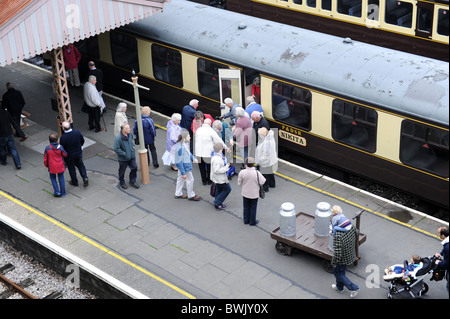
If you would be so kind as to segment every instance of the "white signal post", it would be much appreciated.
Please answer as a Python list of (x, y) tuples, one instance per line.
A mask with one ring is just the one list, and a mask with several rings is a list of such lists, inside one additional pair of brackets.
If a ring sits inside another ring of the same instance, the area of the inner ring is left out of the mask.
[(141, 113), (141, 109), (139, 95), (138, 90), (139, 88), (149, 90), (149, 88), (142, 86), (138, 84), (138, 78), (135, 74), (134, 69), (132, 72), (132, 82), (122, 79), (122, 81), (133, 86), (134, 92), (136, 112), (137, 126), (138, 130), (139, 146), (139, 151), (138, 149), (140, 164), (141, 172), (142, 184), (150, 184), (149, 169), (147, 155), (148, 150), (145, 147), (145, 143), (143, 133), (143, 127)]

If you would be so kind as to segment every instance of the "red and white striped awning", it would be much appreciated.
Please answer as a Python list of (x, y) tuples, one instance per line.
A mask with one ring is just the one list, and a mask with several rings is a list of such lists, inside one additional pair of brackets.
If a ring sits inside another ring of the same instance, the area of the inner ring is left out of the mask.
[(0, 0), (0, 66), (4, 66), (57, 48), (67, 44), (72, 43), (156, 14), (162, 11), (165, 3), (171, 0)]

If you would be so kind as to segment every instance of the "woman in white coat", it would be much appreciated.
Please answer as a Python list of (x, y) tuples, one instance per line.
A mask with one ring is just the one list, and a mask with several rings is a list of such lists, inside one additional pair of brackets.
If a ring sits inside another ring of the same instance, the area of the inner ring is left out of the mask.
[(275, 181), (274, 172), (278, 169), (278, 164), (277, 149), (273, 130), (268, 131), (264, 126), (258, 130), (259, 140), (258, 145), (256, 149), (256, 153), (255, 160), (257, 165), (259, 165), (261, 172), (266, 179), (266, 181), (264, 184), (264, 189), (267, 193), (269, 191), (269, 187), (273, 188), (276, 186)]
[(127, 104), (123, 102), (120, 102), (117, 107), (115, 115), (114, 130), (114, 137), (116, 137), (121, 131), (121, 126), (124, 122), (128, 122), (126, 112), (127, 108)]

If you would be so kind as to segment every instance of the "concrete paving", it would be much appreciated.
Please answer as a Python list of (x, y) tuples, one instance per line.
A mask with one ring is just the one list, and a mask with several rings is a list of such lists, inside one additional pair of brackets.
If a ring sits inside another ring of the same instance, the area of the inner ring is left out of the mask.
[[(81, 112), (82, 89), (71, 89), (70, 95), (75, 128), (80, 130), (88, 142), (84, 149), (84, 161), (88, 171), (89, 187), (74, 187), (68, 184), (69, 174), (65, 174), (67, 197), (55, 199), (47, 170), (43, 164), (43, 151), (51, 132), (56, 132), (56, 113), (51, 110), (52, 80), (50, 73), (23, 63), (18, 63), (0, 69), (0, 89), (10, 80), (23, 93), (27, 103), (24, 109), (32, 115), (25, 121), (30, 125), (24, 129), (29, 138), (23, 142), (15, 142), (23, 164), (21, 170), (16, 170), (9, 157), (7, 166), (0, 166), (0, 212), (48, 239), (147, 296), (151, 298), (187, 299), (191, 298), (246, 299), (348, 299), (349, 293), (339, 294), (330, 288), (335, 276), (324, 271), (322, 259), (301, 251), (291, 256), (280, 256), (275, 249), (275, 241), (269, 235), (280, 224), (279, 210), (282, 203), (291, 201), (299, 211), (314, 215), (317, 203), (324, 202), (341, 205), (348, 218), (364, 208), (360, 230), (367, 235), (367, 241), (360, 248), (361, 259), (358, 265), (349, 267), (348, 275), (361, 289), (358, 299), (385, 299), (388, 285), (382, 280), (382, 272), (386, 266), (408, 259), (415, 253), (425, 257), (441, 250), (441, 245), (435, 234), (437, 227), (445, 223), (415, 211), (409, 210), (333, 180), (281, 161), (276, 179), (277, 184), (258, 205), (259, 224), (254, 228), (242, 223), (242, 199), (236, 177), (231, 180), (232, 191), (226, 201), (227, 207), (224, 211), (215, 211), (208, 187), (201, 185), (198, 168), (194, 165), (195, 190), (203, 199), (197, 202), (174, 198), (177, 173), (161, 163), (157, 170), (150, 165), (150, 183), (139, 188), (123, 190), (118, 185), (118, 164), (112, 148), (114, 113), (120, 99), (106, 94), (105, 101), (109, 110), (103, 115), (107, 130), (97, 133), (88, 130), (87, 115)], [(156, 145), (159, 158), (163, 155), (165, 146), (167, 117), (157, 114), (151, 114), (158, 127)], [(445, 282), (431, 283), (425, 299), (448, 298)], [(127, 113), (133, 123), (134, 105), (130, 104)], [(138, 183), (142, 179), (138, 171)]]

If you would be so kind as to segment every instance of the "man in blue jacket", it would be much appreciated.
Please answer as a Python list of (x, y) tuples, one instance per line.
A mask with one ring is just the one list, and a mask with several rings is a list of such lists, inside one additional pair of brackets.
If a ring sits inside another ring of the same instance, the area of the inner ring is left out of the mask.
[(129, 124), (123, 123), (121, 126), (121, 132), (116, 136), (114, 144), (114, 150), (118, 156), (119, 168), (119, 179), (120, 185), (123, 189), (127, 189), (128, 187), (125, 182), (124, 177), (126, 169), (128, 166), (130, 169), (129, 177), (130, 185), (135, 188), (139, 188), (139, 184), (136, 184), (137, 172), (137, 166), (135, 158), (135, 145)]
[(446, 286), (448, 292), (449, 290), (449, 283), (448, 285), (449, 277), (449, 269), (450, 271), (449, 264), (449, 231), (448, 227), (439, 227), (438, 230), (438, 234), (439, 236), (442, 240), (441, 245), (442, 243), (443, 248), (441, 252), (435, 254), (436, 257), (440, 257), (443, 259), (441, 260), (437, 260), (436, 263), (439, 267), (446, 269), (446, 272), (445, 277), (447, 281), (447, 285)]
[(71, 128), (70, 122), (63, 122), (62, 126), (64, 133), (60, 138), (60, 143), (67, 152), (67, 156), (65, 160), (71, 179), (68, 183), (74, 186), (78, 186), (78, 181), (75, 167), (78, 168), (80, 174), (83, 180), (83, 186), (85, 187), (89, 185), (86, 169), (82, 157), (82, 147), (85, 141), (80, 131)]

